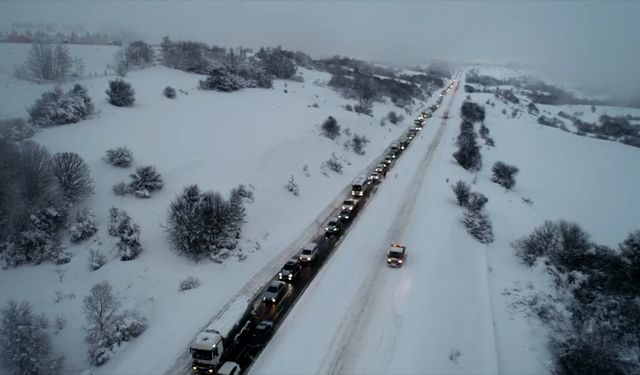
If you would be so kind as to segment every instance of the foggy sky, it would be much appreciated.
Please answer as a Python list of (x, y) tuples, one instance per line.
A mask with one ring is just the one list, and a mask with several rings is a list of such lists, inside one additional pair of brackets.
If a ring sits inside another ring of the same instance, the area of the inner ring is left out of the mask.
[(451, 2), (381, 1), (268, 2), (264, 1), (241, 2), (61, 1), (1, 1), (0, 6), (0, 25), (7, 31), (12, 22), (52, 22), (60, 24), (83, 24), (88, 31), (132, 31), (147, 41), (158, 42), (165, 34), (174, 39), (192, 39), (222, 46), (244, 46), (281, 45), (287, 49), (304, 51), (315, 57), (341, 55), (410, 65), (422, 63), (430, 59), (440, 59), (464, 63), (471, 62), (505, 63), (518, 62), (533, 64), (562, 77), (563, 81), (605, 89), (614, 94), (628, 95), (640, 93), (640, 2), (577, 2), (455, 1)]

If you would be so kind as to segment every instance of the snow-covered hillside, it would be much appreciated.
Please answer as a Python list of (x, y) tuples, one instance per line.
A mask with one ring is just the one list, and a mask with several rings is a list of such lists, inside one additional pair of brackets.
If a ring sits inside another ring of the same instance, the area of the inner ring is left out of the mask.
[[(319, 227), (321, 223), (314, 223), (319, 214), (341, 197), (340, 193), (409, 123), (409, 117), (401, 126), (380, 125), (380, 118), (391, 110), (399, 110), (391, 105), (375, 104), (373, 118), (346, 111), (341, 107), (349, 102), (324, 85), (330, 76), (315, 71), (301, 70), (305, 82), (275, 81), (273, 90), (249, 89), (229, 94), (196, 90), (199, 76), (158, 66), (130, 73), (125, 78), (137, 92), (134, 107), (117, 109), (108, 103), (104, 92), (113, 76), (103, 76), (106, 65), (111, 63), (114, 47), (71, 46), (71, 54), (85, 58), (86, 72), (100, 72), (78, 81), (86, 86), (96, 105), (96, 115), (77, 124), (54, 127), (40, 131), (35, 138), (52, 152), (69, 151), (78, 153), (90, 167), (96, 193), (80, 206), (90, 206), (97, 218), (99, 233), (86, 242), (74, 246), (65, 240), (64, 244), (74, 256), (69, 264), (59, 267), (49, 263), (0, 271), (0, 306), (11, 299), (31, 301), (35, 313), (43, 313), (52, 321), (57, 314), (66, 318), (66, 326), (53, 337), (54, 349), (66, 355), (65, 373), (77, 373), (88, 367), (84, 342), (82, 300), (94, 283), (107, 280), (123, 300), (123, 308), (139, 309), (149, 320), (148, 330), (129, 344), (97, 372), (113, 374), (161, 373), (170, 369), (200, 329), (238, 293), (253, 293), (274, 273), (260, 273), (264, 266), (279, 267), (280, 262), (270, 263), (309, 227)], [(241, 247), (248, 256), (242, 263), (233, 257), (222, 264), (209, 263), (195, 264), (172, 252), (163, 228), (170, 201), (188, 184), (198, 184), (201, 189), (220, 191), (225, 195), (240, 183), (250, 186), (255, 195), (255, 202), (248, 205)], [(2, 44), (0, 48), (3, 57), (0, 111), (4, 117), (26, 116), (25, 109), (43, 92), (54, 87), (16, 80), (11, 75), (14, 66), (25, 59), (29, 46)], [(122, 262), (116, 258), (113, 238), (106, 233), (108, 209), (113, 206), (125, 209), (141, 227), (144, 252), (134, 261)], [(164, 178), (166, 186), (149, 200), (114, 196), (111, 186), (126, 179), (140, 165), (155, 165)], [(335, 142), (320, 136), (317, 127), (329, 116), (334, 116), (342, 128), (370, 138), (364, 157), (345, 149), (343, 144), (349, 137), (343, 134)], [(108, 165), (102, 159), (107, 149), (123, 145), (132, 150), (135, 158), (133, 167), (123, 170)], [(100, 250), (109, 255), (109, 262), (99, 270), (90, 273), (87, 263), (89, 250)], [(321, 174), (321, 164), (336, 153), (344, 165), (343, 174)], [(179, 293), (179, 281), (189, 276), (200, 278), (202, 285), (197, 289)], [(299, 186), (300, 194), (297, 198), (283, 188), (292, 174)], [(178, 97), (171, 101), (161, 94), (166, 85), (178, 90)], [(55, 270), (59, 268), (65, 271), (61, 278)], [(309, 177), (302, 170), (307, 164)]]
[[(471, 100), (484, 105), (488, 99), (496, 103), (494, 107), (485, 104), (487, 115), (485, 122), (497, 147), (482, 146), (483, 169), (475, 175), (463, 170), (452, 157), (460, 122), (459, 108), (466, 93), (458, 92), (451, 111), (451, 118), (444, 129), (436, 117), (427, 121), (427, 127), (394, 169), (398, 178), (388, 179), (337, 250), (336, 254), (313, 282), (252, 368), (254, 373), (384, 373), (511, 374), (550, 373), (552, 368), (548, 344), (548, 330), (521, 303), (524, 297), (553, 289), (553, 280), (542, 269), (526, 269), (515, 255), (511, 244), (547, 219), (565, 219), (577, 222), (593, 235), (593, 241), (615, 248), (640, 222), (640, 205), (635, 188), (640, 182), (640, 174), (633, 172), (640, 161), (640, 149), (613, 142), (582, 137), (537, 124), (535, 115), (524, 114), (512, 119), (510, 106), (498, 101), (490, 94), (470, 94)], [(482, 245), (469, 236), (461, 222), (462, 213), (449, 186), (460, 178), (490, 199), (487, 206), (495, 237), (494, 243)], [(509, 191), (491, 182), (491, 167), (498, 160), (520, 167), (516, 188)], [(409, 250), (406, 265), (399, 270), (384, 267), (384, 252), (391, 241), (403, 241)], [(398, 222), (407, 224), (400, 233), (394, 230)], [(601, 111), (619, 111), (602, 107)], [(436, 152), (430, 161), (428, 152)]]

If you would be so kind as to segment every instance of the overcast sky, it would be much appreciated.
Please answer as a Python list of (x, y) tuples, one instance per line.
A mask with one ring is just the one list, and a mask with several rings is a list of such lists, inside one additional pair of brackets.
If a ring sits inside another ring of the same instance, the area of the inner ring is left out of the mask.
[(6, 31), (13, 22), (53, 22), (59, 24), (82, 24), (89, 31), (132, 31), (149, 41), (158, 42), (165, 34), (174, 39), (193, 39), (223, 46), (242, 46), (280, 45), (288, 49), (305, 51), (315, 57), (337, 54), (397, 63), (418, 64), (433, 58), (460, 62), (489, 62), (502, 63), (516, 61), (543, 66), (568, 81), (604, 87), (626, 94), (640, 92), (640, 1), (588, 1), (583, 2), (461, 1), (438, 2), (432, 1), (362, 1), (280, 2), (258, 1), (237, 2), (101, 1), (0, 1), (0, 22)]

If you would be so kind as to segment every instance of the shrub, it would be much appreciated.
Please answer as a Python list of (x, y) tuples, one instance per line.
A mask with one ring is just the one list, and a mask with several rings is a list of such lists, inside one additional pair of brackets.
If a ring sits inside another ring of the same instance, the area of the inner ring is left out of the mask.
[(562, 342), (556, 343), (555, 347), (557, 367), (560, 373), (570, 375), (623, 375), (627, 373), (620, 367), (615, 354), (606, 343), (604, 343), (601, 337), (589, 337), (589, 335), (578, 337), (572, 337)]
[(194, 289), (200, 286), (201, 284), (200, 280), (194, 277), (190, 276), (185, 279), (181, 280), (180, 283), (179, 289), (180, 291), (184, 291)]
[(516, 184), (515, 175), (520, 171), (517, 167), (498, 161), (493, 165), (492, 170), (492, 174), (491, 181), (497, 183), (509, 191)]
[(482, 210), (488, 201), (488, 198), (481, 193), (477, 192), (471, 192), (468, 197), (465, 207), (472, 211), (478, 212)]
[(145, 198), (149, 197), (151, 192), (160, 190), (164, 185), (162, 177), (157, 171), (154, 166), (145, 166), (136, 168), (136, 173), (129, 175), (132, 179), (129, 185), (129, 189), (137, 196), (135, 197)]
[(344, 105), (345, 110), (350, 111), (348, 112), (353, 112), (353, 106), (351, 104), (348, 104)]
[(205, 80), (199, 80), (199, 88), (205, 90), (211, 90), (223, 92), (230, 92), (239, 90), (243, 87), (239, 81), (238, 77), (226, 68), (216, 68), (210, 72)]
[(461, 115), (465, 120), (473, 122), (483, 122), (485, 117), (485, 111), (483, 107), (474, 102), (466, 101), (461, 105)]
[(97, 232), (97, 228), (95, 222), (95, 218), (89, 209), (85, 208), (77, 213), (76, 219), (76, 223), (73, 224), (70, 229), (71, 236), (70, 237), (70, 241), (75, 243), (83, 240), (88, 238), (92, 236)]
[(334, 152), (332, 155), (330, 159), (324, 162), (323, 162), (322, 166), (323, 170), (327, 169), (335, 172), (339, 174), (342, 174), (342, 170), (343, 166), (342, 166)]
[(326, 137), (333, 140), (339, 136), (341, 128), (337, 121), (334, 117), (330, 116), (322, 123), (321, 128), (321, 134)]
[(294, 179), (294, 177), (295, 176), (291, 175), (286, 185), (285, 184), (285, 189), (291, 193), (295, 196), (298, 196), (299, 194), (299, 188), (297, 184)]
[(476, 142), (476, 135), (473, 129), (473, 125), (468, 121), (462, 121), (460, 129), (460, 133), (456, 142), (459, 148), (453, 155), (454, 159), (465, 169), (472, 171), (480, 171), (482, 164), (480, 150)]
[(97, 270), (107, 263), (107, 259), (105, 255), (100, 252), (96, 250), (91, 250), (89, 255), (88, 262), (89, 268), (92, 272), (93, 271)]
[(452, 187), (459, 205), (463, 207), (467, 205), (470, 194), (470, 186), (463, 181), (459, 180), (459, 181), (455, 183)]
[(390, 111), (387, 116), (388, 121), (392, 123), (392, 124), (396, 124), (403, 121), (404, 119), (402, 115), (397, 115), (394, 111)]
[(153, 62), (154, 56), (154, 52), (152, 48), (146, 43), (142, 41), (133, 41), (126, 47), (125, 54), (127, 65), (132, 66), (144, 66), (149, 65)]
[(493, 242), (493, 236), (492, 225), (488, 216), (483, 210), (476, 211), (468, 209), (464, 212), (462, 221), (468, 232), (470, 234), (484, 244)]
[(47, 333), (48, 321), (45, 316), (34, 315), (31, 305), (25, 301), (20, 303), (10, 300), (0, 313), (0, 359), (5, 368), (16, 374), (24, 375), (35, 374), (56, 374), (60, 373), (64, 357), (56, 357), (53, 352), (50, 337)]
[(351, 142), (351, 146), (354, 152), (359, 155), (365, 155), (365, 147), (370, 141), (366, 136), (362, 135), (354, 134), (352, 139)]
[(623, 242), (619, 246), (621, 255), (627, 264), (629, 277), (635, 285), (640, 285), (640, 230), (636, 230), (629, 233)]
[(275, 48), (260, 48), (256, 55), (261, 59), (267, 72), (279, 79), (289, 79), (295, 75), (296, 71), (296, 66), (291, 53), (283, 50), (279, 47)]
[(129, 185), (124, 182), (120, 182), (114, 185), (113, 185), (112, 189), (115, 195), (120, 196), (124, 196), (132, 192), (130, 191)]
[(532, 115), (537, 116), (539, 113), (540, 112), (536, 105), (532, 102), (527, 105), (527, 107), (528, 113)]
[(466, 84), (464, 86), (464, 91), (467, 93), (474, 93), (475, 91), (474, 87), (470, 85)]
[(140, 226), (132, 221), (130, 217), (126, 212), (122, 211), (118, 225), (115, 229), (118, 240), (116, 245), (121, 261), (127, 261), (132, 260), (138, 257), (143, 250), (140, 241)]
[(58, 182), (63, 194), (68, 202), (73, 203), (77, 202), (93, 192), (93, 188), (89, 172), (89, 168), (83, 160), (78, 154), (69, 152), (63, 152), (53, 155), (51, 163), (51, 169)]
[(133, 155), (131, 151), (125, 146), (107, 150), (104, 159), (108, 164), (115, 166), (124, 168), (129, 167), (132, 163), (133, 159)]
[(135, 101), (135, 92), (130, 83), (126, 82), (121, 79), (116, 79), (109, 82), (109, 87), (106, 91), (110, 103), (116, 106), (121, 107), (125, 107), (133, 105)]
[(172, 87), (168, 86), (163, 90), (163, 95), (168, 98), (171, 99), (175, 98), (176, 96), (176, 91)]
[(372, 113), (373, 105), (371, 100), (360, 99), (358, 103), (359, 104), (354, 105), (353, 108), (354, 112), (367, 115), (372, 116)]
[(0, 138), (2, 138), (12, 142), (18, 142), (27, 139), (31, 137), (35, 134), (35, 129), (28, 123), (22, 118), (12, 118), (10, 119), (6, 119), (0, 120)]
[(60, 87), (55, 87), (53, 91), (43, 93), (40, 99), (38, 99), (27, 111), (33, 124), (43, 126), (59, 125), (76, 123), (88, 117), (94, 110), (94, 105), (86, 90), (83, 86), (76, 84), (71, 90), (65, 93)]

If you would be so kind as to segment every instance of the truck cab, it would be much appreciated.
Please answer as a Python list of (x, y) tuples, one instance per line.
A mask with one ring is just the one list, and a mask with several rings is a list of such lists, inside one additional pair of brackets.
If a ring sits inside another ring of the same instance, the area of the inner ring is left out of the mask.
[(396, 243), (392, 243), (387, 251), (387, 265), (391, 267), (402, 267), (406, 257), (406, 246)]

